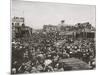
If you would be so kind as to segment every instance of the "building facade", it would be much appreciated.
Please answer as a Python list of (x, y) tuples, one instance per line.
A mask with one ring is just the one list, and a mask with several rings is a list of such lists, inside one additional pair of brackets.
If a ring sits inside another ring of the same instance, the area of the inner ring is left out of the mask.
[(32, 28), (25, 25), (25, 21), (24, 17), (13, 17), (12, 20), (12, 38), (17, 38), (28, 37), (32, 35)]

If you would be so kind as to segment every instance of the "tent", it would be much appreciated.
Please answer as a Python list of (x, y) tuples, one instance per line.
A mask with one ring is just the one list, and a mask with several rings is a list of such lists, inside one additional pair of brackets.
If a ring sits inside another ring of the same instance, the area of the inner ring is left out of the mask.
[(58, 61), (61, 63), (63, 63), (64, 67), (64, 70), (87, 70), (91, 68), (91, 66), (90, 66), (86, 63), (83, 61), (79, 59), (73, 58), (69, 58), (67, 59), (62, 59)]

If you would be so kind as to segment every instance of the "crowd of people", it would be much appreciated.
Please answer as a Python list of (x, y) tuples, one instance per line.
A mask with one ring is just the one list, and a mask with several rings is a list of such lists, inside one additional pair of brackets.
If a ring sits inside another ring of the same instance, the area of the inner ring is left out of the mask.
[(25, 73), (34, 73), (43, 72), (47, 72), (64, 71), (71, 70), (73, 69), (69, 66), (65, 67), (64, 63), (60, 62), (59, 61), (59, 60), (64, 59), (72, 58), (76, 58), (81, 60), (88, 64), (91, 67), (88, 69), (95, 69), (95, 52), (96, 54), (95, 45), (95, 39), (93, 38), (64, 38), (60, 35), (59, 37), (59, 33), (46, 33), (39, 32), (41, 33), (34, 33), (33, 36), (26, 38), (19, 38), (13, 39), (12, 44), (12, 66), (11, 70), (12, 74)]

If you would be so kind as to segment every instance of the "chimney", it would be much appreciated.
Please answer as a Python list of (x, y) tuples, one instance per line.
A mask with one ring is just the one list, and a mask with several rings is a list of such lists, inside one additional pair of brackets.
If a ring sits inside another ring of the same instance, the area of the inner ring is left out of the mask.
[(61, 24), (64, 24), (65, 20), (61, 20)]

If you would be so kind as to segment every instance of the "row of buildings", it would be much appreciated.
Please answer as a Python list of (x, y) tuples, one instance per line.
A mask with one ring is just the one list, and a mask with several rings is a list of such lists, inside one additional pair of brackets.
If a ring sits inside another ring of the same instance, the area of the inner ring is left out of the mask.
[(45, 25), (43, 26), (43, 30), (46, 32), (54, 32), (58, 31), (59, 33), (59, 35), (64, 36), (68, 36), (70, 39), (70, 37), (79, 38), (95, 38), (95, 30), (96, 32), (95, 28), (96, 27), (94, 27), (88, 22), (82, 23), (78, 23), (74, 25), (68, 25), (64, 24), (64, 22), (62, 19), (61, 24), (57, 25)]
[(56, 25), (45, 25), (44, 24), (43, 29), (39, 30), (34, 30), (30, 27), (25, 25), (25, 21), (24, 17), (13, 17), (12, 20), (12, 38), (21, 38), (25, 37), (23, 38), (31, 36), (33, 32), (35, 33), (39, 31), (43, 32), (41, 31), (48, 33), (52, 32), (56, 33), (54, 32), (59, 32), (59, 35), (62, 36), (66, 37), (67, 39), (67, 37), (70, 38), (95, 38), (95, 31), (96, 31), (94, 27), (88, 22), (82, 23), (78, 23), (74, 25), (68, 25), (64, 23), (66, 21), (62, 20), (60, 24)]

